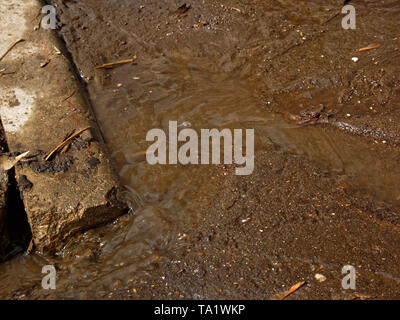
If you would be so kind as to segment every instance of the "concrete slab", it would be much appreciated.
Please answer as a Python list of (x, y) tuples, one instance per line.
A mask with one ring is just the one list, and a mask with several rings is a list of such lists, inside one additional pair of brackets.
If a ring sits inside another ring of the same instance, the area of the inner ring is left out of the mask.
[[(0, 2), (0, 23), (5, 31), (0, 33), (0, 56), (13, 43), (21, 38), (26, 40), (17, 44), (0, 62), (0, 113), (10, 151), (17, 154), (29, 150), (32, 157), (16, 167), (17, 179), (32, 231), (34, 243), (39, 251), (57, 249), (69, 235), (112, 220), (123, 212), (124, 206), (118, 195), (120, 187), (117, 176), (113, 170), (97, 124), (89, 103), (73, 71), (73, 67), (64, 53), (64, 48), (52, 30), (38, 29), (42, 4), (36, 0), (12, 0)], [(62, 141), (66, 136), (88, 126), (92, 128), (74, 140), (69, 148), (57, 153), (55, 157), (49, 161), (44, 161), (44, 155)]]

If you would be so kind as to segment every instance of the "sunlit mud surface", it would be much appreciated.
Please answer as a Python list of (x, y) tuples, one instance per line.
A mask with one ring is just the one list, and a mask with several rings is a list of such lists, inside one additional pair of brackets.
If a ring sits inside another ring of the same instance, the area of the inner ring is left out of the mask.
[[(326, 175), (345, 189), (357, 190), (356, 197), (367, 196), (369, 203), (361, 206), (378, 210), (385, 208), (395, 216), (389, 223), (394, 239), (393, 245), (398, 242), (397, 208), (400, 204), (400, 154), (397, 146), (383, 139), (354, 135), (336, 127), (351, 126), (345, 118), (333, 119), (333, 126), (326, 123), (299, 125), (287, 120), (281, 111), (294, 111), (295, 106), (312, 101), (313, 106), (337, 101), (336, 87), (327, 88), (322, 95), (317, 87), (312, 90), (312, 99), (307, 100), (306, 91), (271, 92), (271, 101), (265, 97), (265, 79), (260, 74), (250, 72), (249, 64), (237, 57), (223, 54), (227, 41), (228, 47), (239, 44), (233, 32), (232, 39), (211, 43), (209, 48), (196, 54), (185, 48), (167, 50), (161, 53), (144, 39), (137, 40), (148, 55), (139, 56), (137, 66), (124, 66), (108, 71), (87, 71), (88, 65), (81, 56), (90, 57), (84, 50), (77, 52), (73, 46), (69, 48), (88, 87), (95, 112), (110, 152), (127, 193), (140, 206), (130, 214), (122, 217), (110, 225), (89, 231), (72, 239), (56, 256), (44, 255), (20, 256), (0, 265), (0, 296), (20, 298), (97, 298), (118, 297), (158, 297), (157, 292), (152, 293), (152, 279), (170, 273), (166, 266), (180, 265), (186, 240), (195, 245), (196, 239), (187, 240), (187, 235), (198, 227), (217, 202), (232, 192), (223, 183), (226, 176), (233, 176), (229, 166), (193, 165), (148, 165), (144, 154), (150, 143), (145, 141), (149, 129), (160, 128), (167, 132), (169, 121), (178, 121), (178, 129), (191, 128), (197, 130), (211, 128), (254, 128), (256, 158), (267, 159), (266, 153), (277, 150), (311, 164), (299, 169), (322, 177)], [(275, 256), (275, 250), (267, 253), (269, 261), (277, 260), (279, 265), (294, 266), (288, 274), (288, 279), (294, 279), (296, 266), (322, 264), (326, 269), (341, 268), (332, 247), (326, 247), (326, 255), (333, 260), (321, 262), (317, 253), (309, 254), (304, 243), (304, 257)], [(381, 285), (387, 285), (389, 296), (397, 296), (391, 285), (399, 282), (400, 270), (395, 267), (399, 250), (385, 253), (383, 259), (388, 258), (388, 268), (378, 263), (379, 267), (367, 269), (373, 279), (383, 279)], [(57, 267), (57, 291), (41, 290), (41, 267), (47, 263)], [(288, 203), (285, 184), (308, 186), (324, 194), (331, 194), (330, 184), (320, 186), (304, 181), (292, 182), (288, 180), (275, 187), (279, 199)], [(216, 298), (218, 289), (191, 294), (191, 282), (186, 282), (186, 293), (170, 294), (179, 298)], [(280, 154), (270, 161), (286, 168), (288, 175), (296, 176), (298, 168), (284, 166), (293, 162)], [(90, 6), (82, 5), (82, 11), (92, 18), (94, 27), (99, 18)], [(264, 298), (261, 287), (245, 292), (243, 296)], [(242, 39), (240, 43), (243, 47), (262, 46), (260, 42)], [(348, 223), (352, 237), (357, 237), (356, 222)], [(279, 283), (268, 282), (276, 287), (265, 289), (271, 293), (283, 288)], [(349, 256), (343, 265), (352, 261), (351, 252), (342, 252), (336, 256)], [(326, 199), (326, 207), (336, 205), (340, 200)], [(253, 274), (253, 282), (261, 281), (263, 274)], [(296, 236), (307, 238), (309, 230), (305, 229)], [(147, 287), (143, 296), (135, 290), (141, 286)], [(270, 89), (284, 78), (277, 76)], [(245, 195), (248, 189), (239, 187), (238, 193)], [(232, 244), (227, 243), (220, 250), (230, 250)], [(381, 294), (377, 285), (373, 290), (378, 298)], [(381, 236), (376, 236), (384, 243), (391, 242)], [(228, 291), (225, 296), (237, 298), (232, 292)], [(130, 1), (120, 1), (130, 9)], [(278, 104), (280, 110), (273, 110), (272, 104)], [(357, 251), (355, 261), (364, 255)], [(366, 238), (365, 243), (373, 245), (373, 240)], [(226, 225), (235, 225), (236, 221), (227, 221)], [(347, 223), (337, 222), (345, 230)], [(255, 233), (264, 227), (254, 226)], [(276, 10), (285, 10), (282, 3)], [(219, 223), (219, 217), (215, 215), (215, 224)], [(256, 178), (255, 185), (263, 188)], [(212, 288), (219, 287), (216, 279)], [(274, 178), (266, 173), (264, 179)], [(293, 24), (302, 22), (289, 19)], [(314, 297), (330, 297), (323, 294)]]

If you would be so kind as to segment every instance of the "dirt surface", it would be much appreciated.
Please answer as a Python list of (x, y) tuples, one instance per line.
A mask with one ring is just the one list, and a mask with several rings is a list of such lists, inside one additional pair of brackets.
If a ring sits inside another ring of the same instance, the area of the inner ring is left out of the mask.
[[(399, 284), (400, 228), (398, 179), (400, 130), (399, 23), (400, 6), (398, 1), (352, 0), (357, 12), (357, 30), (343, 30), (340, 25), (341, 15), (326, 22), (341, 9), (343, 1), (232, 1), (194, 1), (188, 10), (179, 8), (184, 2), (168, 0), (103, 0), (69, 1), (53, 0), (58, 15), (60, 33), (82, 78), (86, 83), (101, 128), (123, 182), (140, 201), (141, 208), (109, 225), (74, 237), (56, 256), (21, 257), (2, 267), (9, 271), (0, 281), (3, 296), (21, 299), (53, 298), (176, 299), (268, 299), (304, 280), (306, 285), (289, 297), (296, 299), (370, 299), (400, 298)], [(176, 119), (190, 122), (195, 128), (247, 126), (259, 120), (255, 173), (246, 177), (235, 176), (232, 167), (190, 168), (182, 166), (146, 166), (142, 158), (146, 131)], [(57, 291), (49, 292), (40, 289), (40, 267), (44, 264), (56, 264), (58, 275)], [(344, 265), (353, 265), (357, 272), (357, 290), (344, 290), (341, 285)], [(137, 62), (108, 70), (97, 70), (97, 65), (130, 58), (135, 55)], [(363, 52), (357, 50), (377, 42), (380, 48)], [(13, 272), (19, 274), (21, 283), (11, 284)], [(322, 283), (316, 280), (316, 273), (327, 278)], [(87, 166), (96, 166), (96, 159), (91, 159)], [(281, 124), (282, 119), (288, 123), (288, 128)], [(271, 129), (276, 121), (278, 130)]]
[[(289, 154), (272, 146), (257, 156), (255, 174), (244, 178), (235, 176), (233, 168), (217, 167), (209, 176), (213, 183), (198, 189), (196, 199), (192, 204), (197, 210), (198, 221), (176, 220), (172, 217), (165, 217), (173, 222), (174, 228), (168, 232), (168, 237), (161, 237), (157, 234), (167, 231), (156, 227), (156, 220), (148, 215), (139, 215), (133, 220), (127, 215), (112, 225), (87, 233), (69, 243), (62, 252), (63, 259), (46, 259), (48, 263), (56, 263), (60, 286), (54, 293), (41, 290), (39, 286), (17, 291), (11, 296), (18, 299), (59, 298), (133, 299), (272, 299), (300, 281), (306, 281), (306, 285), (292, 295), (289, 299), (399, 299), (399, 273), (400, 219), (397, 210), (350, 187), (333, 174), (309, 164), (303, 156)], [(343, 265), (353, 265), (356, 269), (357, 285), (355, 290), (346, 290), (341, 287)], [(150, 246), (137, 257), (138, 261), (131, 265), (137, 247), (144, 246), (135, 232), (135, 227), (145, 233), (153, 234)], [(314, 277), (319, 274), (327, 278), (319, 283)], [(106, 275), (110, 269), (114, 270), (112, 279)], [(125, 240), (115, 244), (115, 237), (121, 237)], [(212, 201), (210, 195), (216, 195)]]
[[(271, 149), (257, 156), (258, 162), (254, 174), (245, 178), (236, 176), (228, 169), (229, 174), (216, 189), (222, 190), (212, 204), (198, 215), (202, 217), (194, 228), (181, 227), (185, 232), (180, 241), (179, 249), (173, 252), (167, 264), (160, 270), (156, 269), (147, 276), (130, 284), (134, 289), (127, 293), (124, 287), (112, 294), (112, 298), (129, 298), (242, 299), (269, 299), (303, 280), (308, 284), (291, 297), (297, 299), (354, 299), (360, 297), (400, 299), (398, 287), (400, 231), (400, 219), (397, 212), (358, 193), (327, 173), (319, 170), (307, 163), (303, 157), (285, 154), (278, 150)], [(357, 289), (348, 291), (341, 288), (342, 270), (343, 265), (354, 265), (357, 271)], [(319, 273), (327, 278), (322, 284), (313, 277)]]
[[(298, 114), (304, 109), (323, 104), (332, 116), (328, 123), (344, 130), (388, 140), (397, 144), (399, 140), (399, 85), (400, 61), (398, 23), (397, 18), (400, 13), (399, 3), (395, 0), (377, 1), (351, 1), (356, 8), (358, 29), (354, 30), (341, 29), (341, 15), (325, 23), (342, 8), (342, 0), (318, 1), (250, 1), (245, 4), (238, 1), (205, 1), (201, 3), (191, 3), (190, 9), (183, 14), (176, 11), (181, 3), (174, 1), (146, 1), (136, 2), (120, 0), (116, 1), (77, 1), (60, 5), (61, 1), (53, 1), (59, 8), (61, 32), (84, 79), (93, 87), (93, 82), (110, 85), (110, 76), (94, 69), (97, 65), (137, 55), (139, 62), (161, 55), (169, 55), (176, 51), (189, 53), (196, 56), (215, 57), (226, 72), (239, 71), (240, 77), (255, 78), (261, 81), (259, 93), (264, 98), (266, 110), (283, 113), (287, 112)], [(358, 50), (372, 44), (380, 44), (378, 49), (362, 52)], [(124, 72), (134, 74), (135, 67), (125, 66)], [(352, 57), (358, 57), (358, 62), (353, 62)]]

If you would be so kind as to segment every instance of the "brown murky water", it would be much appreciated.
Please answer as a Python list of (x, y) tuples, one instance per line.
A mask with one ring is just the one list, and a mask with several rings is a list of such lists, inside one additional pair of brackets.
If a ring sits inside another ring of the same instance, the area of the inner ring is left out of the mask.
[(151, 144), (145, 140), (146, 134), (151, 128), (161, 128), (168, 133), (168, 121), (178, 120), (178, 130), (189, 126), (199, 132), (201, 128), (254, 128), (256, 136), (255, 151), (260, 151), (267, 145), (272, 143), (294, 153), (305, 154), (312, 161), (325, 165), (327, 169), (335, 171), (349, 183), (369, 191), (378, 198), (393, 204), (400, 204), (400, 156), (393, 149), (386, 146), (384, 141), (373, 141), (348, 134), (323, 125), (313, 126), (299, 126), (287, 122), (278, 114), (266, 112), (262, 106), (266, 103), (257, 96), (257, 90), (262, 84), (253, 79), (249, 79), (233, 72), (227, 73), (218, 62), (208, 58), (198, 58), (185, 55), (168, 57), (164, 57), (141, 64), (137, 69), (137, 74), (126, 76), (123, 72), (113, 74), (112, 84), (121, 83), (121, 88), (110, 88), (106, 91), (97, 92), (93, 99), (96, 106), (107, 106), (97, 111), (98, 117), (106, 137), (108, 145), (119, 168), (123, 183), (139, 193), (145, 201), (156, 199), (170, 191), (174, 193), (196, 182), (203, 182), (207, 180), (203, 176), (209, 172), (188, 166), (168, 166), (157, 168), (148, 166), (142, 153)]
[[(196, 55), (185, 50), (181, 52), (172, 50), (165, 54), (154, 54), (149, 57), (141, 57), (135, 69), (122, 67), (106, 73), (102, 72), (95, 73), (93, 77), (82, 73), (82, 77), (88, 82), (92, 101), (109, 149), (123, 183), (132, 199), (139, 204), (139, 208), (129, 215), (123, 217), (108, 226), (89, 231), (73, 239), (55, 256), (20, 256), (0, 265), (0, 297), (26, 297), (91, 298), (95, 297), (106, 298), (115, 287), (129, 287), (130, 283), (161, 269), (166, 264), (179, 263), (170, 258), (180, 245), (180, 241), (184, 236), (180, 225), (192, 226), (198, 221), (202, 203), (210, 203), (215, 195), (208, 192), (213, 189), (216, 167), (207, 165), (189, 166), (175, 165), (149, 166), (143, 154), (149, 145), (144, 138), (150, 129), (161, 128), (167, 131), (169, 121), (178, 121), (179, 128), (191, 127), (199, 132), (201, 128), (254, 128), (256, 136), (256, 155), (271, 145), (277, 145), (287, 152), (304, 155), (319, 167), (358, 189), (373, 196), (378, 201), (384, 201), (390, 207), (400, 205), (400, 158), (398, 149), (372, 139), (353, 135), (325, 125), (299, 126), (286, 122), (280, 114), (268, 112), (265, 104), (271, 103), (257, 95), (266, 83), (250, 72), (245, 72), (226, 59), (219, 59), (213, 56)], [(57, 290), (53, 292), (41, 290), (41, 267), (47, 264), (55, 265), (57, 269)], [(316, 104), (335, 100), (333, 91), (327, 91), (321, 97), (313, 100)], [(281, 95), (280, 104), (296, 105), (292, 95)], [(90, 16), (94, 21), (97, 17), (91, 12)], [(218, 51), (224, 51), (222, 41)], [(395, 280), (398, 275), (389, 274)]]
[(97, 113), (113, 158), (118, 167), (121, 178), (134, 199), (140, 203), (140, 208), (132, 215), (123, 217), (112, 225), (85, 233), (75, 242), (71, 242), (56, 258), (36, 255), (19, 257), (0, 265), (0, 292), (4, 298), (12, 292), (39, 287), (41, 282), (41, 267), (46, 264), (54, 264), (59, 268), (57, 296), (67, 298), (89, 298), (97, 295), (105, 296), (115, 283), (129, 283), (129, 279), (151, 271), (162, 266), (165, 256), (176, 248), (178, 231), (173, 226), (178, 222), (193, 223), (197, 218), (198, 208), (193, 206), (201, 197), (208, 198), (207, 189), (213, 182), (210, 178), (213, 168), (209, 166), (185, 166), (179, 165), (149, 166), (142, 152), (150, 145), (145, 140), (146, 132), (153, 128), (168, 128), (168, 121), (177, 120), (180, 127), (203, 128), (254, 128), (256, 135), (256, 152), (271, 144), (277, 144), (289, 152), (305, 154), (309, 159), (340, 175), (344, 181), (359, 187), (392, 204), (399, 204), (400, 176), (399, 155), (381, 144), (371, 144), (366, 140), (334, 129), (321, 126), (307, 126), (301, 127), (285, 122), (280, 115), (263, 112), (263, 105), (256, 95), (257, 82), (224, 72), (213, 61), (176, 55), (169, 58), (164, 57), (140, 66), (136, 74), (128, 76), (117, 71), (115, 75), (123, 85), (118, 88), (111, 87), (93, 97), (94, 103), (100, 99), (107, 107)]

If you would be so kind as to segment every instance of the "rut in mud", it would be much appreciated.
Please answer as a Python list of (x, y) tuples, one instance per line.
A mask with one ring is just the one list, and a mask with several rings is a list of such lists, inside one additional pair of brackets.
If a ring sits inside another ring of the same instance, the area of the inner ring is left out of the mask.
[[(341, 7), (342, 1), (248, 1), (206, 1), (195, 3), (184, 13), (176, 9), (183, 4), (172, 1), (89, 0), (69, 2), (54, 0), (60, 20), (60, 32), (82, 79), (86, 84), (95, 113), (120, 176), (131, 197), (142, 205), (133, 214), (122, 217), (112, 224), (75, 237), (55, 256), (21, 256), (0, 266), (0, 287), (3, 295), (19, 298), (243, 298), (269, 298), (300, 281), (307, 280), (307, 285), (290, 297), (300, 299), (353, 299), (361, 294), (375, 298), (399, 298), (400, 221), (398, 209), (400, 199), (399, 116), (399, 64), (392, 63), (399, 60), (398, 18), (400, 7), (397, 1), (353, 1), (358, 13), (358, 30), (350, 31), (341, 30), (339, 18), (323, 23)], [(252, 176), (236, 177), (232, 166), (147, 165), (143, 152), (147, 149), (146, 134), (152, 128), (168, 128), (168, 121), (178, 121), (179, 128), (254, 128), (256, 133), (256, 167)], [(40, 289), (42, 264), (56, 264), (58, 274), (57, 291), (47, 292)], [(344, 290), (341, 285), (343, 265), (353, 265), (357, 271), (357, 291)], [(102, 64), (134, 57), (137, 62), (107, 70), (95, 68)], [(316, 113), (321, 120), (305, 127), (287, 119), (288, 114), (303, 120)], [(381, 48), (362, 53), (356, 50), (377, 41)], [(321, 283), (314, 278), (318, 272), (328, 279)], [(356, 55), (360, 58), (356, 64), (351, 58)]]

